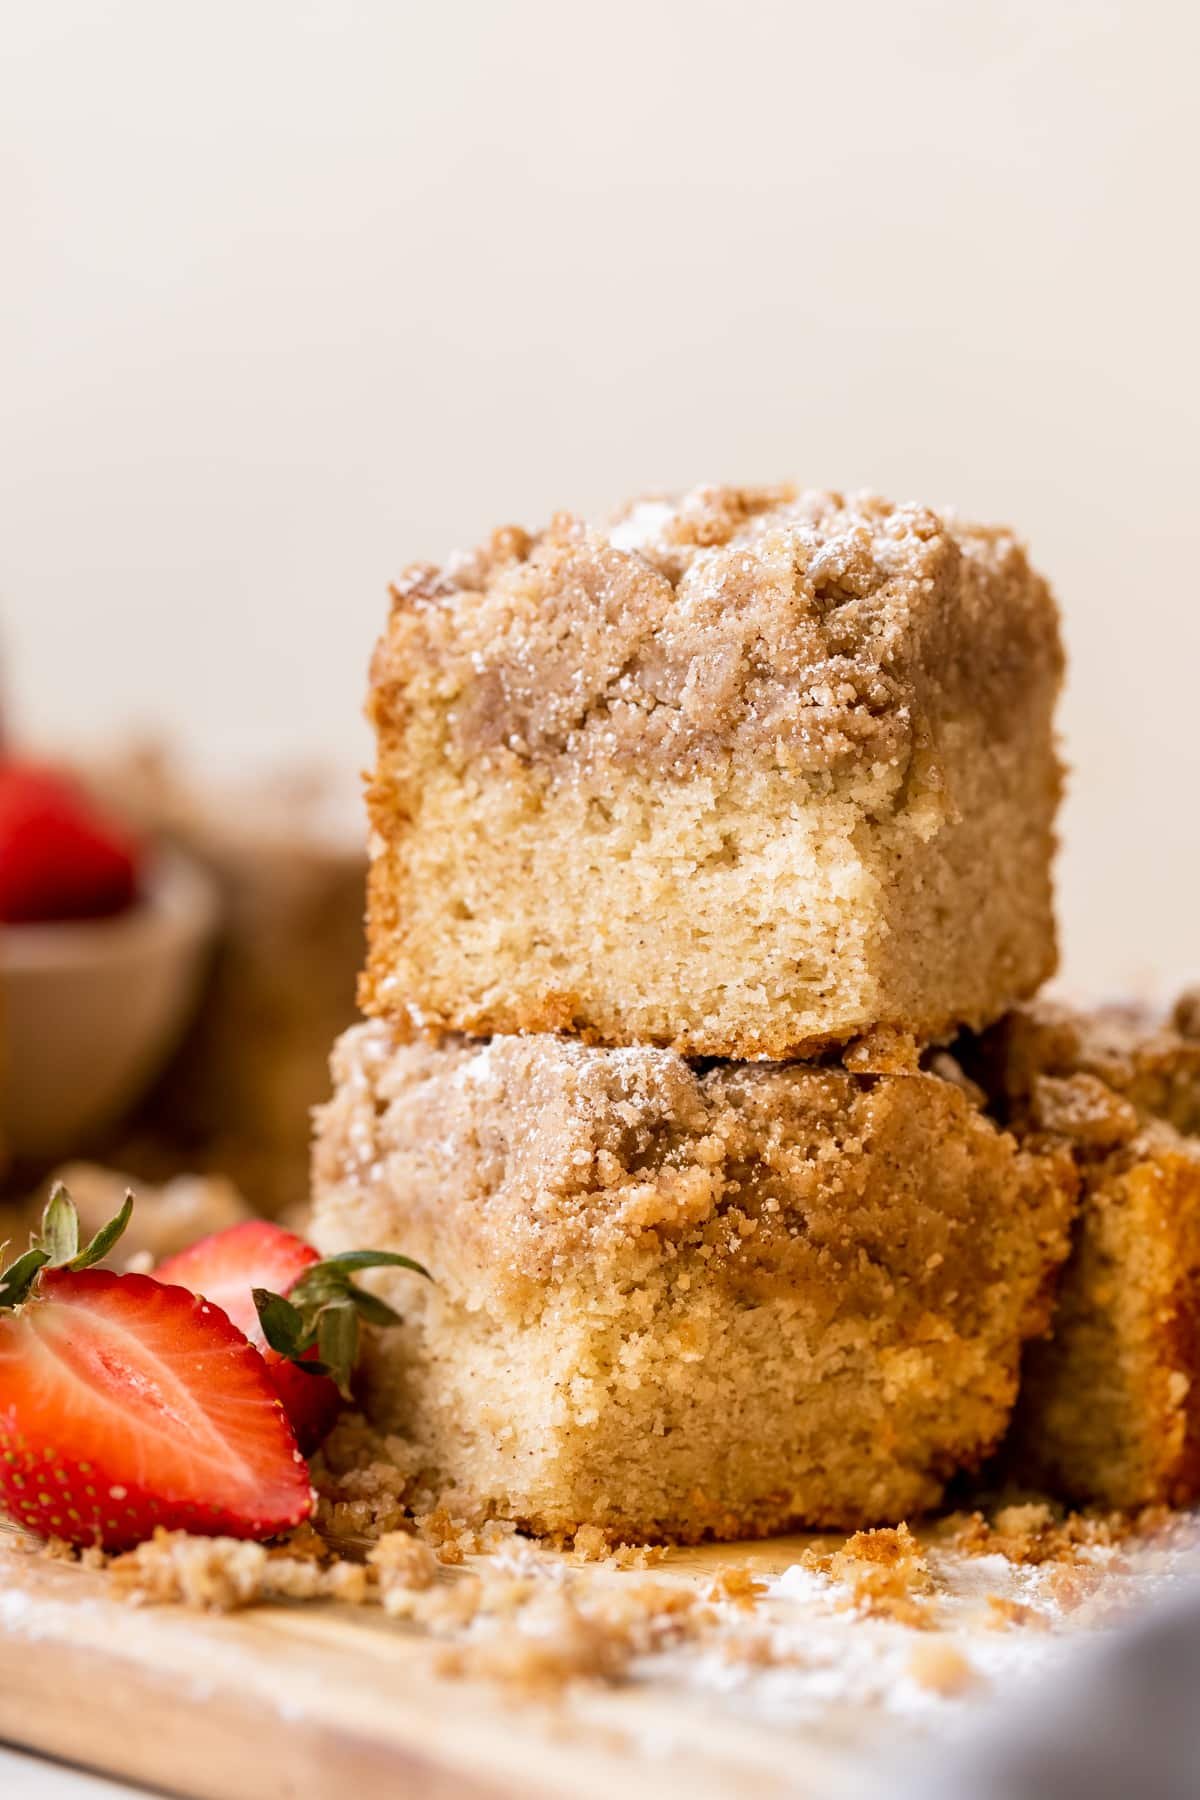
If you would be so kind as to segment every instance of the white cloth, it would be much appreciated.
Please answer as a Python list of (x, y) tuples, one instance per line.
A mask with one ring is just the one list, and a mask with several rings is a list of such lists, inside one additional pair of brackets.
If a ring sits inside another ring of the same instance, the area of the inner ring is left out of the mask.
[(997, 1704), (973, 1738), (951, 1753), (932, 1754), (916, 1772), (911, 1785), (890, 1788), (891, 1800), (1196, 1800), (1200, 1793), (1200, 1587), (1191, 1584), (1187, 1590), (1148, 1608), (1122, 1630), (1077, 1655), (1057, 1680), (1047, 1681), (1034, 1702)]

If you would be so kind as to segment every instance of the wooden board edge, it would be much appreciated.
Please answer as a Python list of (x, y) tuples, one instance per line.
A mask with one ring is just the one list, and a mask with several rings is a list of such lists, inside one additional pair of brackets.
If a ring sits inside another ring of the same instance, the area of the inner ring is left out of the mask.
[[(150, 1673), (113, 1652), (99, 1665), (95, 1650), (0, 1634), (0, 1741), (96, 1772), (190, 1800), (360, 1800), (517, 1800), (529, 1788), (449, 1769), (411, 1745), (382, 1744), (353, 1729), (299, 1714), (294, 1720), (270, 1715), (256, 1695), (241, 1696), (230, 1686), (213, 1694), (171, 1671)], [(249, 1745), (258, 1745), (258, 1753), (248, 1759)]]

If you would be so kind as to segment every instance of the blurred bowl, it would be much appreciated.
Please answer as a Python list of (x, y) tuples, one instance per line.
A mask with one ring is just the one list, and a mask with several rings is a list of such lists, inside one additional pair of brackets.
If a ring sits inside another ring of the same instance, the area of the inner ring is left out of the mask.
[(172, 851), (151, 859), (141, 901), (126, 913), (100, 920), (0, 926), (0, 1138), (10, 1155), (48, 1160), (69, 1154), (136, 1104), (175, 1048), (195, 1008), (220, 909), (215, 886), (201, 867)]

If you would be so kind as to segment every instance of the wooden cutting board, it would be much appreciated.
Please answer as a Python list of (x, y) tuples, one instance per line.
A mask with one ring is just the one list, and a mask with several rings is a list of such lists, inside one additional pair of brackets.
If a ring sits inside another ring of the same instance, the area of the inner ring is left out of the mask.
[[(524, 1699), (485, 1683), (448, 1679), (436, 1671), (436, 1646), (418, 1629), (369, 1608), (279, 1602), (228, 1615), (201, 1614), (176, 1607), (134, 1607), (110, 1593), (106, 1576), (31, 1554), (0, 1527), (0, 1740), (197, 1800), (374, 1800), (429, 1796), (492, 1800), (508, 1796), (704, 1800), (796, 1794), (815, 1800), (860, 1796), (909, 1749), (953, 1719), (961, 1702), (933, 1695), (916, 1724), (869, 1693), (832, 1689), (827, 1703), (773, 1710), (737, 1670), (698, 1685), (669, 1667), (615, 1688), (579, 1683), (555, 1702)], [(790, 1568), (811, 1538), (673, 1552), (652, 1579), (709, 1586), (715, 1567), (739, 1564), (766, 1578)], [(879, 1654), (898, 1668), (931, 1635), (830, 1612), (819, 1629), (843, 1633), (848, 1655), (859, 1656), (871, 1630), (880, 1631)], [(955, 1642), (978, 1645), (985, 1659), (1019, 1648), (1016, 1638), (990, 1629), (969, 1598), (959, 1605)], [(1048, 1645), (1053, 1633), (1030, 1633), (1030, 1648)], [(608, 1580), (647, 1579), (610, 1573)]]
[[(848, 1795), (860, 1756), (830, 1743), (779, 1744), (752, 1725), (714, 1714), (699, 1697), (653, 1686), (573, 1691), (568, 1704), (518, 1700), (487, 1684), (447, 1680), (434, 1670), (434, 1646), (416, 1628), (387, 1620), (379, 1609), (279, 1602), (228, 1615), (199, 1614), (176, 1607), (138, 1608), (108, 1596), (105, 1576), (0, 1546), (0, 1740), (199, 1800), (349, 1800), (395, 1800), (395, 1796), (572, 1796), (639, 1800), (676, 1791), (704, 1800), (738, 1794)], [(731, 1560), (728, 1549), (687, 1553), (654, 1577), (699, 1581)], [(748, 1547), (742, 1555), (757, 1571), (776, 1572), (794, 1562), (804, 1539)]]

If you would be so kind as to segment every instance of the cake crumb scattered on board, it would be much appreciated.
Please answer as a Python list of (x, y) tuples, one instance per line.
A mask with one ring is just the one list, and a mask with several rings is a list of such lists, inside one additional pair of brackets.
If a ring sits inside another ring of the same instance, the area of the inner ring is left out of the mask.
[(985, 1601), (988, 1611), (986, 1622), (990, 1629), (1004, 1629), (1015, 1626), (1044, 1630), (1049, 1629), (1049, 1621), (1044, 1612), (1033, 1606), (1004, 1595), (988, 1594)]
[(919, 1544), (906, 1523), (896, 1527), (856, 1532), (834, 1551), (807, 1550), (800, 1564), (849, 1589), (848, 1608), (865, 1615), (888, 1618), (916, 1629), (929, 1629), (937, 1622), (933, 1574)]
[(306, 1551), (296, 1556), (252, 1542), (225, 1537), (200, 1537), (181, 1532), (168, 1532), (160, 1527), (151, 1539), (108, 1563), (108, 1579), (116, 1595), (138, 1605), (180, 1604), (203, 1610), (228, 1612), (275, 1599), (332, 1599), (361, 1606), (369, 1596), (367, 1567), (338, 1558), (324, 1563)]
[(939, 1640), (922, 1642), (914, 1650), (908, 1665), (908, 1673), (920, 1686), (944, 1696), (958, 1695), (975, 1685), (979, 1679), (976, 1671), (966, 1656), (953, 1645)]
[(585, 1612), (568, 1596), (557, 1596), (551, 1606), (541, 1608), (535, 1632), (511, 1624), (479, 1640), (466, 1640), (442, 1646), (434, 1663), (442, 1676), (482, 1678), (503, 1683), (507, 1688), (535, 1696), (554, 1692), (575, 1679), (614, 1682), (625, 1676), (632, 1653), (628, 1638)]
[(1164, 1506), (1152, 1506), (1129, 1512), (1095, 1509), (1068, 1511), (1045, 1500), (1024, 1500), (996, 1506), (988, 1517), (983, 1510), (948, 1516), (942, 1525), (954, 1549), (975, 1556), (999, 1554), (1012, 1563), (1034, 1566), (1050, 1563), (1073, 1564), (1084, 1561), (1098, 1550), (1113, 1550), (1134, 1536), (1141, 1538), (1171, 1529), (1178, 1517)]
[(752, 1610), (768, 1589), (768, 1584), (754, 1575), (752, 1571), (743, 1565), (731, 1563), (716, 1570), (706, 1591), (706, 1598), (713, 1600), (727, 1600), (746, 1610)]
[(414, 1591), (423, 1591), (433, 1586), (437, 1581), (440, 1559), (428, 1544), (406, 1532), (396, 1530), (381, 1537), (368, 1554), (368, 1562), (376, 1574), (381, 1590), (385, 1594), (398, 1588)]

